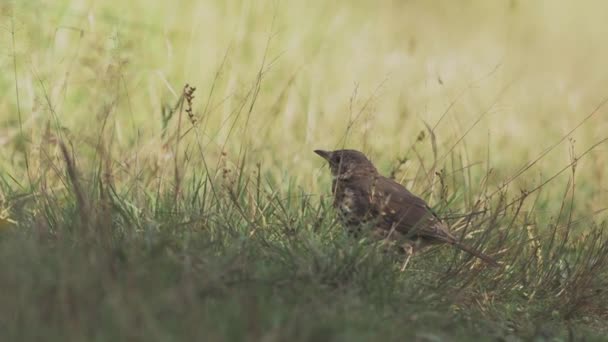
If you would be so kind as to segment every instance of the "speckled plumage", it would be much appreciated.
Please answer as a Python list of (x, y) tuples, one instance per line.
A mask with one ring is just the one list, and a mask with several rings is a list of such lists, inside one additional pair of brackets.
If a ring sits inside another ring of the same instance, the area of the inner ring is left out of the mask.
[[(326, 151), (316, 150), (315, 152), (328, 161), (333, 178), (332, 191), (334, 198), (333, 204), (347, 230), (357, 236), (363, 233), (372, 233), (376, 236), (398, 240), (404, 249), (408, 249), (410, 255), (415, 250), (435, 243), (447, 243), (467, 252), (483, 260), (492, 265), (498, 265), (492, 258), (463, 244), (453, 235), (449, 232), (448, 228), (435, 214), (424, 200), (413, 194), (400, 184), (391, 179), (382, 176), (364, 154), (355, 150), (348, 150)], [(362, 231), (369, 228), (368, 232)]]

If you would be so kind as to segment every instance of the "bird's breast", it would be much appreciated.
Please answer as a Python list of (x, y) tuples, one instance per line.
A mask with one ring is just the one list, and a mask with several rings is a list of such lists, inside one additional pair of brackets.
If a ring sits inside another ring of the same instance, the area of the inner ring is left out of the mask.
[(334, 206), (336, 209), (340, 219), (347, 230), (354, 233), (357, 235), (361, 232), (361, 227), (366, 221), (366, 214), (369, 210), (369, 204), (367, 194), (355, 185), (346, 183), (339, 183), (334, 185)]
[(356, 211), (356, 203), (355, 192), (351, 189), (349, 188), (345, 188), (342, 192), (341, 200), (337, 204), (339, 208), (338, 209), (345, 214), (350, 214)]

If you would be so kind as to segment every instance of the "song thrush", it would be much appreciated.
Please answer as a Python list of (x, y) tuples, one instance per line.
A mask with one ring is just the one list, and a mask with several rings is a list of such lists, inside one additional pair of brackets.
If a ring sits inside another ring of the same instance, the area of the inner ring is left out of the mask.
[(401, 270), (405, 269), (413, 253), (417, 250), (433, 244), (446, 243), (458, 248), (479, 258), (493, 266), (498, 266), (497, 262), (490, 257), (464, 244), (457, 238), (449, 232), (448, 228), (431, 209), (425, 201), (413, 194), (400, 184), (393, 180), (382, 176), (367, 157), (361, 152), (354, 150), (341, 150), (331, 151), (315, 150), (314, 152), (325, 159), (329, 164), (332, 176), (332, 191), (334, 198), (333, 205), (338, 210), (339, 216), (349, 232), (356, 234), (362, 233), (362, 229), (368, 228), (374, 236), (397, 242), (407, 255)]

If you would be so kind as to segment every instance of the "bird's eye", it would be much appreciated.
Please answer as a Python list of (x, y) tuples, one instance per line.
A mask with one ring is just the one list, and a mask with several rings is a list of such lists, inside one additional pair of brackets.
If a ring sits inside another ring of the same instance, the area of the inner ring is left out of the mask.
[(341, 156), (338, 155), (334, 157), (334, 161), (336, 164), (340, 164), (341, 162)]

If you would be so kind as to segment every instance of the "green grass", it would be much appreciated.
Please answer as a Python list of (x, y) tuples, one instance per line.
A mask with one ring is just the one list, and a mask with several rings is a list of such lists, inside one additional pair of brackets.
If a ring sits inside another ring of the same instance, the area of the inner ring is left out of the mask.
[[(606, 340), (608, 312), (608, 240), (606, 236), (606, 92), (604, 2), (577, 4), (510, 1), (451, 3), (432, 1), (182, 1), (178, 3), (139, 1), (24, 1), (0, 3), (0, 46), (6, 53), (0, 57), (0, 248), (0, 341), (23, 341), (342, 340), (346, 341), (405, 340)], [(403, 257), (370, 241), (350, 239), (342, 230), (331, 207), (329, 172), (312, 150), (345, 147), (364, 150), (381, 170), (425, 198), (466, 242), (497, 258), (504, 267), (495, 270), (449, 247), (436, 247), (413, 258), (405, 273), (398, 272)]]

